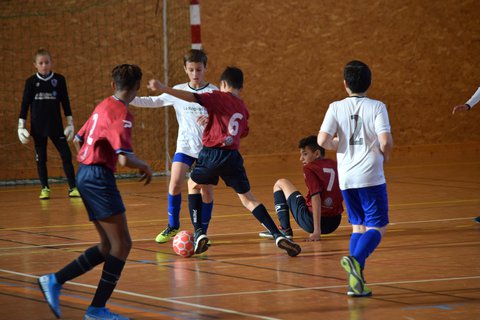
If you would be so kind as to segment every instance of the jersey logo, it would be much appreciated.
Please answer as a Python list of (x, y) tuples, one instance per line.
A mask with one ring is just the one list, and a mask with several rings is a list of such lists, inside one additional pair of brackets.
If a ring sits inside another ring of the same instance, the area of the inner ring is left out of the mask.
[(57, 86), (57, 79), (52, 79), (51, 82), (52, 86), (55, 87)]
[(132, 122), (127, 120), (123, 120), (124, 124), (124, 128), (132, 128)]

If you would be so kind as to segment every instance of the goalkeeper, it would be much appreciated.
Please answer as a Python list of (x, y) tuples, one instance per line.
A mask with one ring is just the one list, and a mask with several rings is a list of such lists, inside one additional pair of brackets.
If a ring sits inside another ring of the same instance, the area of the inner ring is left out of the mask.
[[(34, 65), (38, 72), (26, 80), (19, 118), (18, 125), (18, 135), (22, 144), (27, 144), (30, 140), (30, 135), (25, 125), (29, 107), (31, 108), (31, 114), (30, 131), (34, 141), (38, 174), (42, 188), (39, 199), (50, 199), (50, 188), (48, 183), (47, 160), (47, 144), (48, 138), (50, 138), (61, 156), (63, 166), (69, 185), (68, 195), (71, 197), (79, 197), (80, 195), (76, 187), (75, 180), (75, 174), (72, 162), (72, 157), (68, 142), (73, 139), (74, 131), (73, 121), (65, 77), (52, 71), (52, 59), (50, 53), (41, 47), (35, 54), (34, 59)], [(67, 125), (64, 131), (60, 109), (60, 102), (62, 105), (64, 114), (67, 121)]]

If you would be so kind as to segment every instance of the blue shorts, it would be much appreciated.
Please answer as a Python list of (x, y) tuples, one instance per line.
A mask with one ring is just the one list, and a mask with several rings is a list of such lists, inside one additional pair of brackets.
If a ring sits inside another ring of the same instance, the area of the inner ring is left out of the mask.
[(350, 223), (354, 225), (363, 225), (367, 227), (375, 227), (380, 228), (385, 226), (389, 223), (388, 212), (388, 200), (386, 188), (386, 184), (376, 186), (352, 189), (342, 190), (342, 193), (346, 206)]
[(173, 158), (172, 162), (180, 162), (185, 164), (191, 167), (193, 163), (198, 159), (195, 158), (190, 156), (183, 153), (175, 153)]
[[(313, 215), (308, 209), (305, 199), (300, 192), (296, 191), (289, 196), (287, 200), (287, 204), (290, 209), (295, 220), (300, 227), (305, 231), (309, 233), (313, 233), (314, 229)], [(342, 214), (332, 216), (321, 216), (321, 234), (327, 234), (331, 233), (337, 229), (341, 222)]]
[(99, 220), (103, 220), (111, 216), (124, 213), (125, 209), (120, 193), (116, 185), (116, 181), (113, 172), (105, 166), (99, 165), (80, 165), (77, 175), (77, 187), (88, 213), (90, 221)]
[(250, 191), (250, 185), (243, 164), (243, 159), (238, 150), (228, 150), (217, 148), (213, 148), (203, 147), (199, 154), (196, 164), (190, 176), (194, 183), (208, 185), (206, 184), (217, 185), (220, 176), (227, 186), (231, 187), (239, 194), (243, 194)]

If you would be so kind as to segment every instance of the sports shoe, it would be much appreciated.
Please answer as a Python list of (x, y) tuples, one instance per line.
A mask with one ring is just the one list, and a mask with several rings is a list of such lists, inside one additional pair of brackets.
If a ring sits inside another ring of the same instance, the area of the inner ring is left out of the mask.
[(480, 216), (475, 218), (474, 217), (474, 221), (478, 223), (480, 223)]
[(281, 249), (286, 250), (289, 256), (294, 257), (298, 255), (301, 251), (301, 247), (297, 244), (291, 240), (282, 235), (276, 237), (275, 242), (276, 240), (276, 246)]
[(74, 188), (69, 189), (68, 194), (68, 196), (73, 198), (76, 197), (80, 197), (80, 194), (77, 188), (78, 187), (74, 187)]
[(54, 314), (57, 318), (61, 318), (61, 313), (59, 303), (59, 299), (60, 291), (62, 287), (57, 281), (55, 275), (52, 273), (39, 277), (37, 281), (40, 288), (50, 308)]
[(158, 243), (165, 243), (167, 242), (176, 235), (179, 231), (179, 229), (178, 228), (174, 228), (169, 225), (159, 234), (158, 234), (155, 240)]
[(84, 316), (84, 320), (130, 320), (130, 318), (125, 317), (115, 313), (111, 312), (108, 308), (104, 307), (97, 307), (89, 306)]
[(207, 244), (209, 240), (201, 228), (200, 228), (195, 231), (194, 238), (194, 250), (195, 254), (199, 254), (204, 252), (208, 250), (209, 246)]
[(357, 260), (352, 256), (345, 256), (341, 258), (341, 265), (348, 274), (348, 288), (347, 295), (352, 296), (370, 296), (372, 293), (370, 289), (366, 286), (361, 267)]
[(350, 286), (348, 286), (347, 295), (351, 297), (365, 297), (370, 296), (372, 295), (372, 291), (365, 285), (364, 287), (364, 291), (359, 294), (356, 294)]
[(43, 189), (42, 187), (39, 197), (39, 199), (45, 200), (50, 198), (50, 189), (48, 187), (44, 187)]
[[(293, 232), (291, 228), (285, 229), (284, 229), (280, 226), (278, 226), (279, 231), (283, 234), (286, 238), (291, 239), (293, 238)], [(269, 232), (271, 231), (266, 230), (266, 231), (259, 232), (259, 235), (261, 238), (274, 239), (273, 235)]]

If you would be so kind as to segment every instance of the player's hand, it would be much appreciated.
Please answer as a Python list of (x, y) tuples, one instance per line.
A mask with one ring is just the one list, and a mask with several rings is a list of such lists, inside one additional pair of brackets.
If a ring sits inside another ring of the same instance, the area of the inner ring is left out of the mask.
[(139, 181), (140, 182), (145, 180), (144, 185), (146, 185), (150, 183), (152, 178), (153, 173), (151, 169), (147, 164), (145, 167), (139, 170), (141, 177)]
[(74, 133), (74, 129), (73, 120), (72, 116), (67, 116), (67, 125), (65, 128), (64, 133), (65, 137), (66, 135), (67, 141), (71, 141), (73, 139)]
[(208, 116), (204, 115), (200, 115), (202, 116), (199, 116), (196, 120), (198, 124), (202, 126), (206, 126), (208, 123), (208, 118), (209, 120)]
[(152, 79), (151, 79), (151, 81), (150, 79), (147, 85), (147, 88), (154, 91), (159, 90), (161, 90), (167, 87), (159, 81), (160, 80)]
[(458, 111), (467, 111), (471, 108), (466, 104), (462, 104), (464, 105), (458, 105), (453, 108), (452, 113), (453, 114), (454, 114)]
[(18, 137), (22, 144), (27, 144), (30, 140), (30, 135), (28, 131), (25, 127), (25, 120), (21, 118), (20, 117), (18, 124)]
[(312, 233), (312, 235), (311, 233), (307, 239), (304, 240), (308, 242), (319, 241), (321, 240), (321, 234)]

